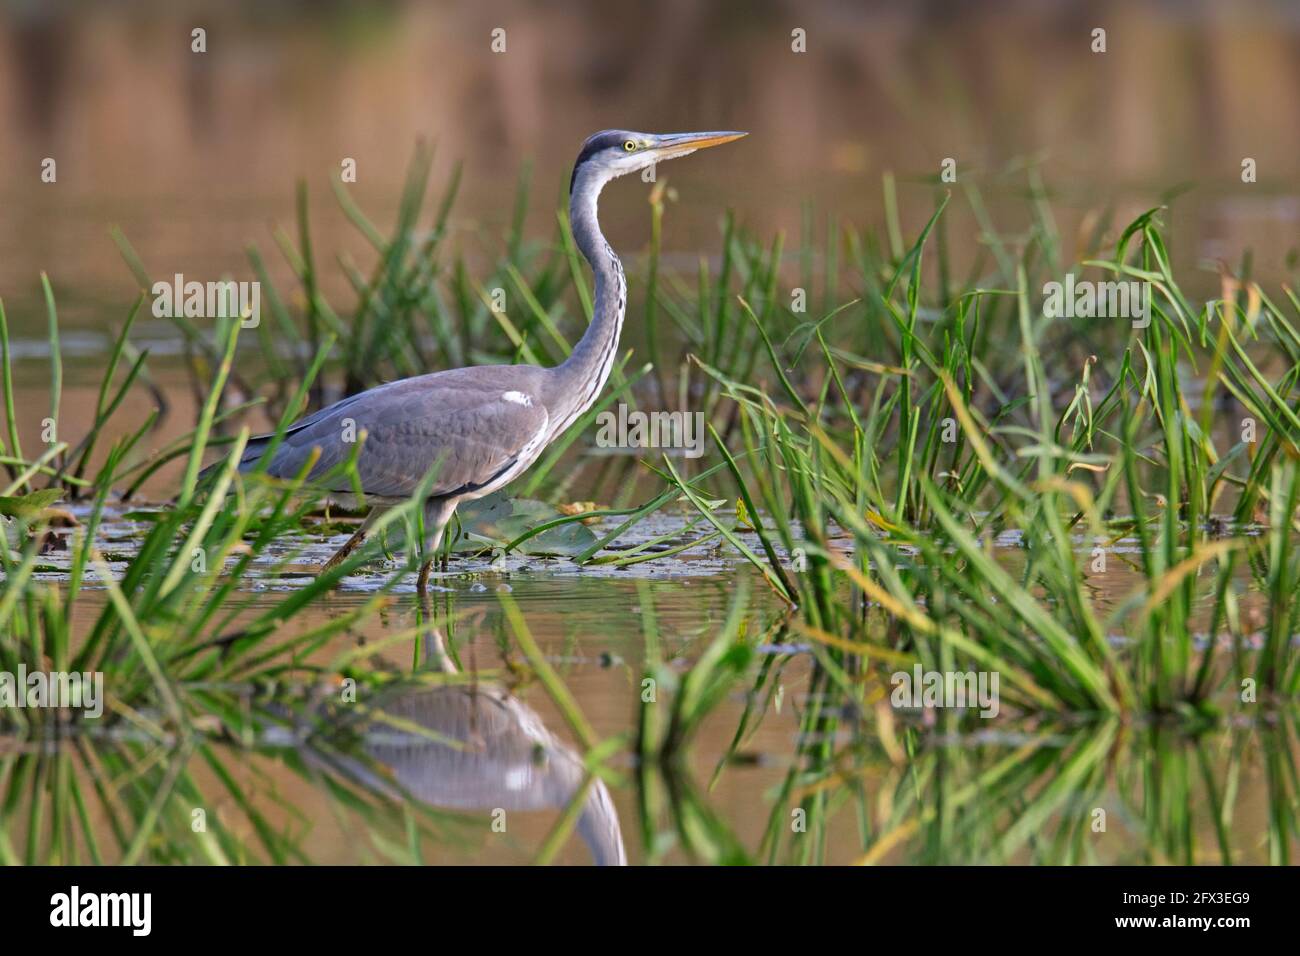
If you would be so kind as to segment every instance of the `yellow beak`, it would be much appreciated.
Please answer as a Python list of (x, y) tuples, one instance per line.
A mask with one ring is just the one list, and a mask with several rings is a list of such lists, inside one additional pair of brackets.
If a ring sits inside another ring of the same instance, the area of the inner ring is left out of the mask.
[(747, 132), (731, 131), (715, 131), (708, 132), (668, 134), (658, 137), (652, 149), (664, 158), (673, 158), (687, 154), (696, 150), (725, 144), (746, 136)]

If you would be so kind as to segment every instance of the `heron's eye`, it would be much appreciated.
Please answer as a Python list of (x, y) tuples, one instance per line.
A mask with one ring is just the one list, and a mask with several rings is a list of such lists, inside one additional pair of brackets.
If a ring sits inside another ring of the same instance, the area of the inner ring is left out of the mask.
[(622, 145), (626, 152), (634, 152), (637, 148), (637, 144), (632, 140), (628, 140)]

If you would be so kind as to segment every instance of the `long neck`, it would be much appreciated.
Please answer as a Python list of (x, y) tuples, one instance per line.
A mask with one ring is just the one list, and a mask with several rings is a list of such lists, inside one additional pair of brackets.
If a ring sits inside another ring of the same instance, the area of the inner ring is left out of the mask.
[(558, 424), (561, 430), (584, 412), (596, 400), (609, 376), (616, 354), (625, 313), (627, 294), (626, 280), (620, 261), (601, 232), (597, 216), (597, 200), (604, 181), (594, 173), (580, 173), (573, 188), (570, 204), (570, 217), (575, 242), (593, 270), (595, 286), (593, 317), (587, 330), (566, 361), (555, 369), (557, 392), (561, 406)]

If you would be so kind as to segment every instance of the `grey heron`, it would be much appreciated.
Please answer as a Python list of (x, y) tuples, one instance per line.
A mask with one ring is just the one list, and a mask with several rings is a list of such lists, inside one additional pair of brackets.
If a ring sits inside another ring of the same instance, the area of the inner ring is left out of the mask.
[[(384, 715), (360, 730), (365, 753), (393, 775), (389, 778), (373, 773), (357, 760), (343, 766), (361, 782), (381, 792), (394, 792), (393, 780), (415, 798), (431, 806), (464, 810), (534, 811), (565, 808), (580, 792), (585, 794), (576, 829), (597, 865), (626, 865), (627, 857), (616, 810), (606, 783), (589, 772), (581, 756), (545, 727), (539, 715), (497, 682), (478, 682), (431, 687), (379, 696), (366, 711)], [(456, 675), (457, 669), (446, 651), (442, 632), (435, 628), (426, 635), (423, 669)]]
[[(425, 547), (418, 587), (423, 591), (445, 528), (460, 503), (490, 494), (523, 473), (545, 449), (594, 403), (611, 373), (626, 309), (627, 285), (621, 262), (602, 234), (597, 215), (598, 196), (611, 179), (747, 135), (732, 131), (666, 134), (607, 129), (586, 139), (571, 174), (569, 211), (575, 242), (594, 273), (595, 295), (592, 321), (566, 360), (553, 368), (524, 365), (490, 365), (442, 371), (390, 382), (344, 399), (291, 424), (265, 470), (271, 477), (295, 477), (318, 448), (319, 456), (308, 480), (335, 470), (354, 450), (344, 435), (365, 433), (356, 464), (368, 513), (358, 530), (324, 567), (334, 568), (362, 544), (381, 511), (410, 498), (430, 472), (437, 469), (424, 507)], [(272, 442), (273, 434), (251, 438), (239, 464), (241, 472), (253, 469)], [(340, 504), (356, 503), (345, 477), (326, 489)]]

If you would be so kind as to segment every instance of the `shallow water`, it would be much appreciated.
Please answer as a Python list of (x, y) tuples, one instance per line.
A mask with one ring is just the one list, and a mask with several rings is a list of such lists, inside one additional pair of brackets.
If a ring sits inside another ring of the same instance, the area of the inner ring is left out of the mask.
[[(526, 862), (534, 858), (583, 782), (580, 749), (556, 700), (528, 672), (500, 601), (507, 594), (600, 741), (616, 740), (608, 780), (588, 790), (576, 829), (555, 858), (561, 862), (617, 861), (621, 844), (629, 862), (688, 862), (702, 855), (687, 848), (680, 803), (699, 808), (753, 860), (807, 861), (783, 788), (828, 799), (816, 827), (826, 826), (826, 862), (1224, 862), (1269, 862), (1271, 817), (1294, 806), (1284, 764), (1297, 756), (1294, 716), (1272, 714), (1216, 726), (1095, 721), (1083, 715), (1062, 723), (1005, 716), (963, 731), (951, 711), (872, 713), (815, 680), (812, 648), (779, 629), (786, 611), (751, 569), (714, 545), (626, 569), (580, 568), (564, 557), (455, 557), (429, 598), (414, 594), (414, 575), (394, 590), (391, 604), (315, 654), (323, 662), (346, 650), (376, 647), (358, 663), (394, 675), (440, 675), (431, 686), (397, 691), (375, 704), (399, 722), (373, 724), (320, 688), (311, 707), (283, 711), (284, 690), (248, 692), (249, 714), (271, 715), (244, 741), (217, 744), (244, 797), (299, 846), (305, 860), (341, 863), (412, 859), (442, 863)], [(754, 640), (755, 658), (703, 721), (682, 758), (640, 776), (635, 744), (646, 661), (648, 615), (671, 671), (684, 676), (723, 627), (742, 580), (750, 585), (740, 627)], [(381, 561), (294, 617), (295, 630), (361, 607), (394, 564)], [(201, 805), (255, 847), (256, 831), (198, 757), (183, 758), (213, 799)], [(400, 851), (373, 836), (387, 826), (398, 843), (408, 817), (403, 800), (440, 809), (434, 832)], [(120, 511), (109, 514), (100, 535), (118, 571), (129, 559), (141, 525)], [(378, 813), (363, 827), (323, 781), (330, 774), (380, 796)], [(1142, 577), (1119, 560), (1093, 584), (1100, 607), (1116, 607)], [(257, 595), (248, 614), (281, 598), (303, 580), (255, 573), (240, 584)], [(276, 556), (298, 551), (305, 568), (321, 560), (345, 538), (343, 532), (282, 543)], [(171, 756), (119, 732), (90, 738), (91, 747), (123, 747), (141, 767)], [(681, 515), (661, 513), (616, 543), (629, 547), (682, 524)], [(90, 576), (76, 624), (87, 630), (104, 597)], [(823, 731), (810, 730), (800, 719), (816, 700), (837, 720)], [(1017, 533), (997, 537), (996, 551), (1009, 567), (1021, 559)], [(895, 735), (903, 724), (921, 728), (915, 750), (905, 757)], [(812, 753), (822, 740), (831, 747), (833, 774), (813, 770)], [(47, 746), (9, 736), (0, 754), (31, 753)], [(428, 621), (437, 626), (430, 638), (383, 642)], [(62, 556), (56, 549), (39, 575), (57, 583)], [(1233, 810), (1221, 834), (1212, 808), (1226, 799)], [(1243, 574), (1240, 597), (1245, 615), (1255, 602)], [(661, 790), (659, 811), (647, 811), (641, 796)], [(773, 825), (783, 836), (774, 852), (763, 841)], [(21, 821), (9, 838), (21, 846)], [(106, 844), (108, 821), (96, 818)]]

